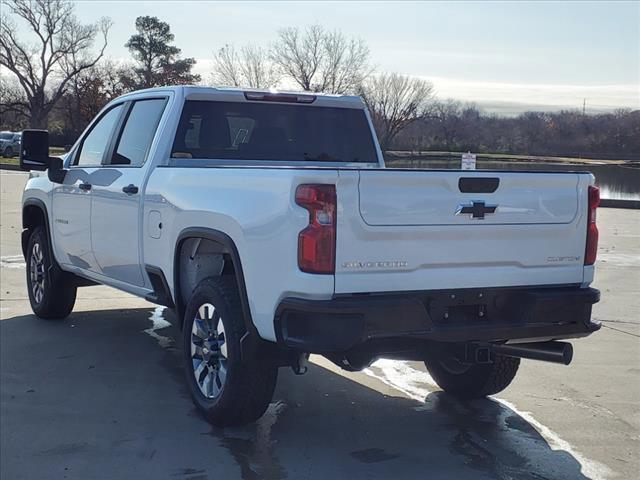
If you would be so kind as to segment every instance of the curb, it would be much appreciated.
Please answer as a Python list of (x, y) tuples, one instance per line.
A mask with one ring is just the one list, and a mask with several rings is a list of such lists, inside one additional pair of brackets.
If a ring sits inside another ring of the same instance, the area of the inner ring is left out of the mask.
[(20, 165), (8, 164), (4, 163), (0, 163), (0, 170), (1, 170), (22, 171), (19, 166)]
[(610, 208), (635, 209), (640, 209), (640, 200), (632, 200), (610, 199), (601, 199), (599, 207)]

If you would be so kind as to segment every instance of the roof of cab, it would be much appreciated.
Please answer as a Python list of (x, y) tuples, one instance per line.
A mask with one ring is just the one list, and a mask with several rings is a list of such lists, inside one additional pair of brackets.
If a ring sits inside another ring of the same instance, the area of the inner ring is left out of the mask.
[[(144, 93), (160, 93), (170, 91), (182, 96), (186, 99), (191, 100), (207, 100), (224, 101), (247, 102), (261, 102), (261, 100), (250, 100), (245, 97), (245, 92), (258, 93), (263, 93), (266, 95), (276, 95), (280, 94), (292, 96), (309, 97), (314, 97), (313, 102), (299, 102), (307, 106), (318, 106), (348, 108), (353, 108), (360, 109), (365, 108), (364, 102), (360, 96), (352, 95), (341, 95), (301, 91), (273, 90), (232, 88), (230, 87), (211, 87), (185, 85), (181, 86), (170, 86), (158, 87), (130, 92), (120, 98), (132, 96)], [(276, 100), (270, 99), (270, 103), (280, 103)]]

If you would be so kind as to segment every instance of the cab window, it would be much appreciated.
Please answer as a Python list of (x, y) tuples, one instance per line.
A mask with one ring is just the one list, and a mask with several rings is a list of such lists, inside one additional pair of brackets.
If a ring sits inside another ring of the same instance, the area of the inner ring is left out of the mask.
[(111, 139), (123, 109), (123, 104), (119, 104), (105, 113), (86, 136), (82, 142), (79, 153), (74, 161), (74, 165), (86, 167), (95, 167), (100, 166)]
[(154, 137), (166, 104), (166, 99), (148, 99), (135, 101), (128, 113), (125, 124), (110, 162), (111, 165), (117, 165), (140, 166), (144, 163)]

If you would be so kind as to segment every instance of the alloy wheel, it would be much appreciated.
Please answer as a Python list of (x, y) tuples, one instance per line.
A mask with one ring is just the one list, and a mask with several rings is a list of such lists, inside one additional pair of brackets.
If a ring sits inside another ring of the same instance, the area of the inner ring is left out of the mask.
[(226, 382), (228, 357), (226, 338), (223, 321), (215, 306), (208, 302), (200, 306), (193, 321), (191, 335), (191, 358), (194, 376), (201, 393), (207, 398), (212, 399), (218, 397), (222, 391)]
[(45, 280), (45, 268), (44, 255), (40, 243), (35, 242), (33, 245), (30, 258), (29, 269), (31, 284), (31, 289), (34, 301), (39, 305), (42, 301), (44, 296)]

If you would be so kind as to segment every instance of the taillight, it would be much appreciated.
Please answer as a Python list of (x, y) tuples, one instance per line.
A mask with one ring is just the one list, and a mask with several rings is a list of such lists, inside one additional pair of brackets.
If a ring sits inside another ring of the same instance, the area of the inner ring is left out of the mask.
[(588, 199), (587, 234), (584, 261), (584, 265), (593, 265), (595, 262), (597, 254), (599, 232), (596, 225), (596, 210), (600, 203), (600, 195), (599, 188), (595, 186), (588, 186)]
[(309, 225), (299, 233), (298, 244), (298, 263), (300, 270), (308, 273), (327, 274), (333, 274), (335, 270), (336, 226), (336, 192), (335, 185), (321, 184), (304, 184), (297, 187), (295, 199), (296, 203), (309, 211)]

